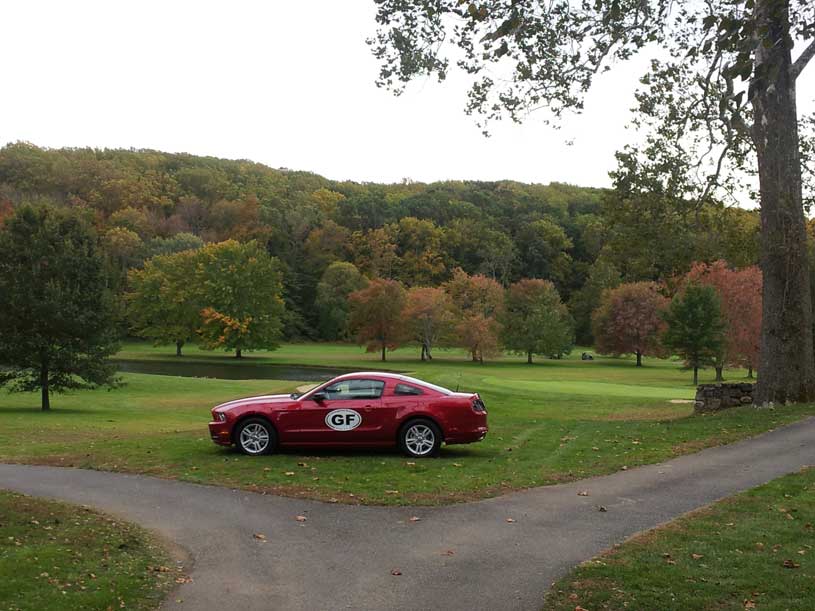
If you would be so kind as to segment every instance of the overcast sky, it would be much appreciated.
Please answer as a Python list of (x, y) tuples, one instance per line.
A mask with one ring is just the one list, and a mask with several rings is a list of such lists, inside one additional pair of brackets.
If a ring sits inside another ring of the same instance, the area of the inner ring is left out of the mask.
[[(513, 179), (528, 182), (560, 181), (589, 186), (609, 186), (608, 171), (614, 167), (613, 152), (635, 137), (625, 129), (637, 79), (644, 69), (644, 61), (626, 64), (599, 79), (581, 116), (567, 118), (558, 132), (544, 125), (542, 112), (521, 126), (508, 123), (494, 125), (492, 138), (484, 138), (472, 119), (464, 114), (466, 81), (453, 78), (441, 85), (431, 80), (417, 81), (398, 99), (373, 84), (379, 67), (364, 41), (375, 30), (373, 0), (221, 1), (66, 1), (6, 0), (0, 3), (0, 55), (3, 59), (0, 101), (0, 144), (21, 139), (42, 146), (146, 148), (254, 160), (271, 166), (313, 171), (333, 179), (391, 182), (407, 178), (420, 181), (451, 179)], [(804, 111), (813, 109), (815, 67), (799, 87), (799, 104)]]

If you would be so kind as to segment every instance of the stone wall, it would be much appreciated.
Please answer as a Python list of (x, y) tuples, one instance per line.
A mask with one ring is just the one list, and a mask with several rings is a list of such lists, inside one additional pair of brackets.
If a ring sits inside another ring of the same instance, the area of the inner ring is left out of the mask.
[(719, 410), (742, 405), (752, 404), (754, 385), (749, 383), (718, 383), (698, 385), (695, 400), (695, 413), (715, 412)]

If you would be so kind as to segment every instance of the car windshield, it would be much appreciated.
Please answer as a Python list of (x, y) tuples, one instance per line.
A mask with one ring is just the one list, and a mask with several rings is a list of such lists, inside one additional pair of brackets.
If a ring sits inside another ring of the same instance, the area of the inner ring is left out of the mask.
[(406, 382), (415, 384), (421, 387), (425, 387), (445, 395), (449, 395), (453, 394), (453, 391), (443, 387), (436, 385), (414, 378), (407, 376), (401, 376), (401, 379)]

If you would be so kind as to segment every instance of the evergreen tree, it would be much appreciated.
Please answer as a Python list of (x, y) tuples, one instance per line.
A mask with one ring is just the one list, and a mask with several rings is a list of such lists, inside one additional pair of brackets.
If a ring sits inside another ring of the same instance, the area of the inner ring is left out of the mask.
[(41, 409), (50, 410), (50, 393), (70, 389), (115, 384), (114, 368), (106, 358), (117, 350), (116, 306), (110, 288), (109, 268), (98, 246), (98, 238), (85, 215), (78, 211), (44, 206), (32, 207), (25, 204), (0, 228), (0, 377), (0, 383), (15, 391), (41, 391)]
[(713, 287), (693, 283), (688, 285), (684, 292), (676, 295), (665, 314), (665, 320), (668, 326), (663, 338), (663, 344), (683, 358), (687, 367), (693, 369), (693, 384), (698, 385), (698, 369), (714, 364), (717, 356), (723, 350), (725, 324), (722, 317), (719, 297)]

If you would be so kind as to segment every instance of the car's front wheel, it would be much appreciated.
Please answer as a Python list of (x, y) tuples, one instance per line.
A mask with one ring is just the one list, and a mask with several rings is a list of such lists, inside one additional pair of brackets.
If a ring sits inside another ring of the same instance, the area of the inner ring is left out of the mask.
[(402, 451), (410, 457), (419, 458), (434, 456), (438, 454), (442, 441), (442, 434), (438, 426), (430, 420), (426, 419), (417, 419), (409, 422), (401, 428), (399, 439), (399, 444)]
[(260, 418), (251, 418), (244, 421), (238, 426), (235, 437), (237, 447), (243, 453), (249, 455), (257, 455), (270, 454), (276, 449), (277, 443), (277, 437), (276, 432), (270, 423), (264, 419)]

